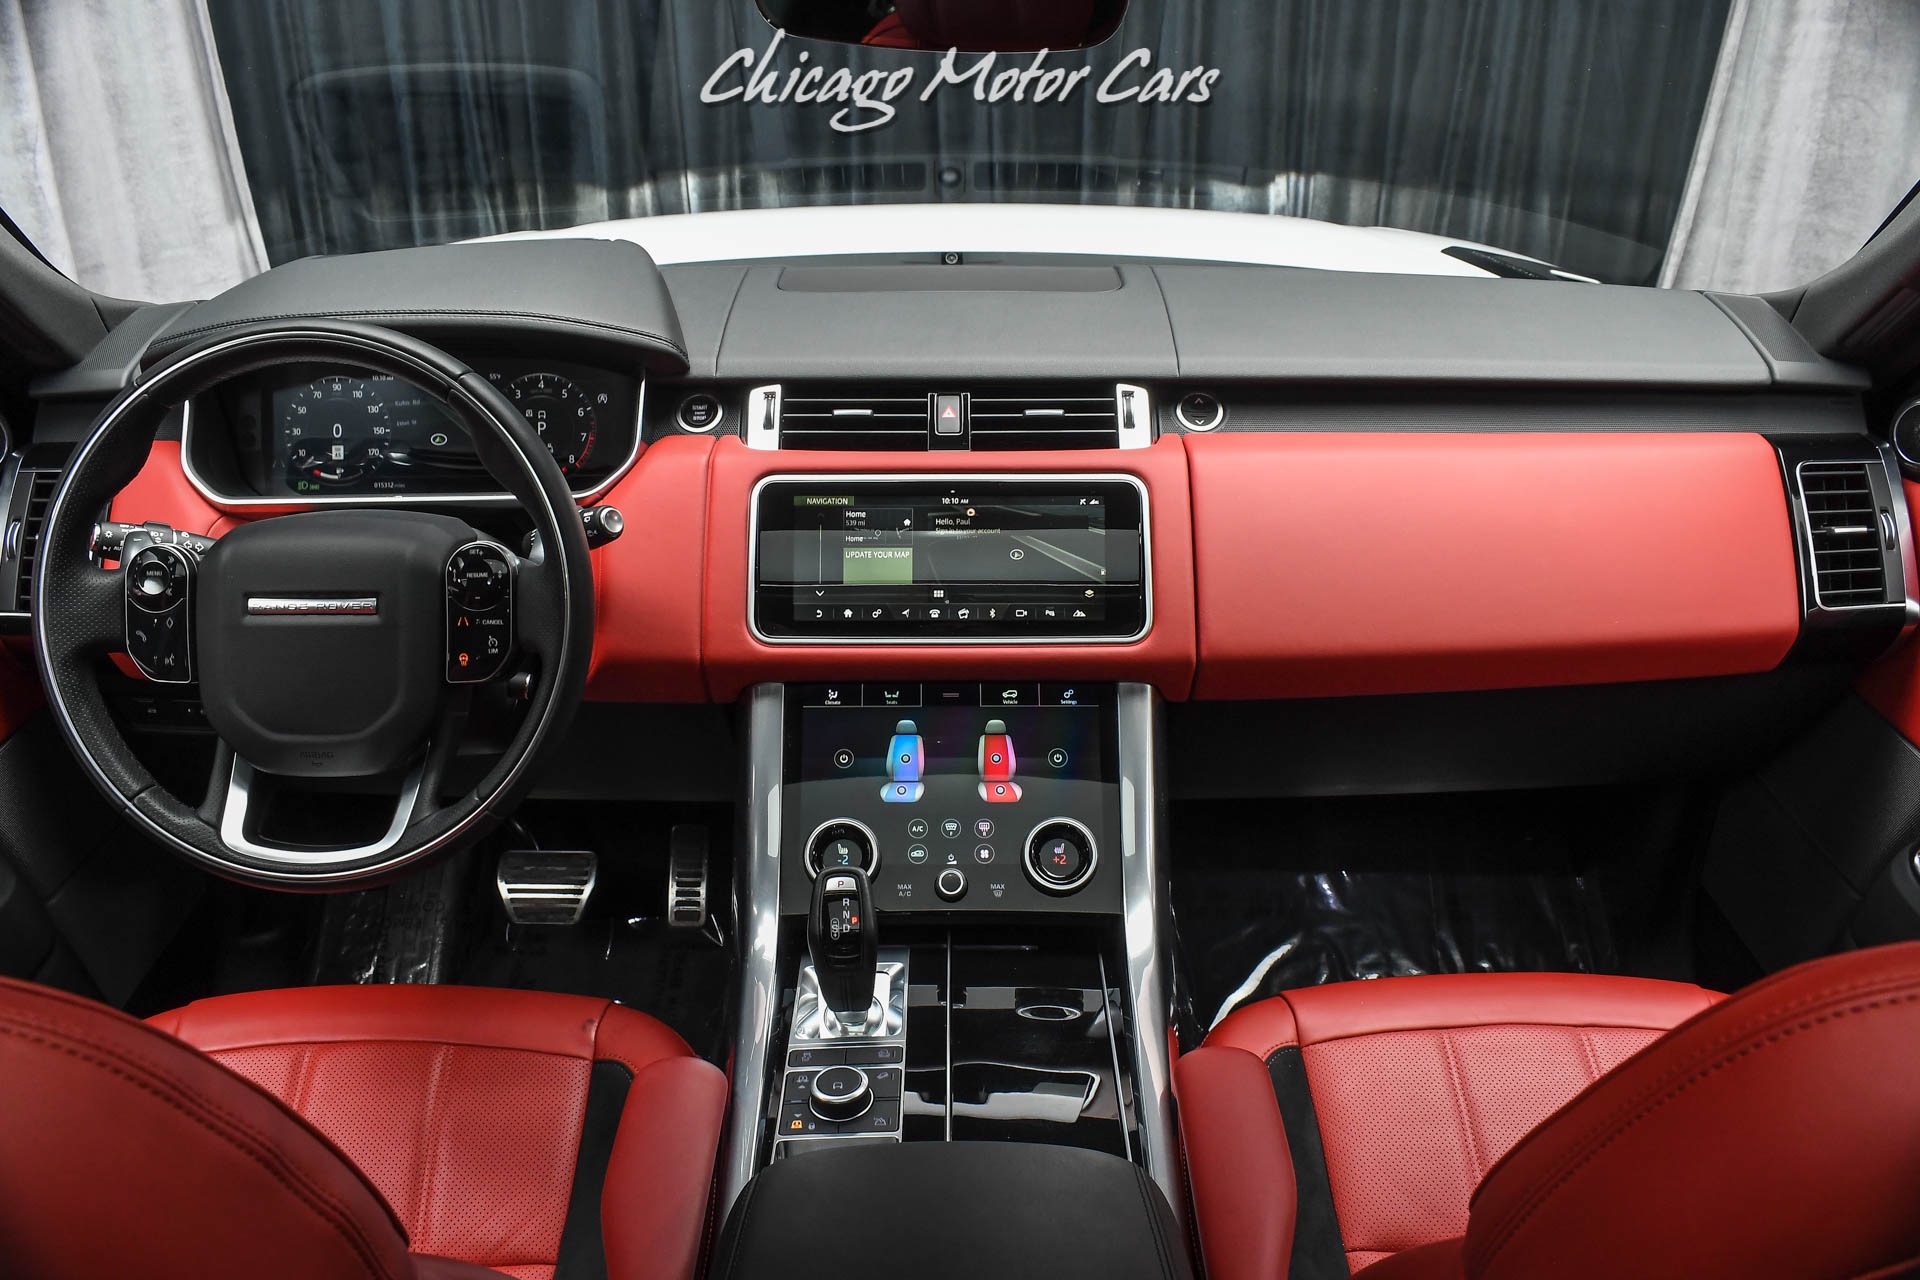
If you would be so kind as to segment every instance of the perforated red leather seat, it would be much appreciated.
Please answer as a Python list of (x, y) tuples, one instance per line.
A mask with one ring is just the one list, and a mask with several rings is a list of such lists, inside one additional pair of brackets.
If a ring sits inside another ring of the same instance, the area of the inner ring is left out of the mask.
[(141, 1024), (91, 1002), (24, 983), (0, 983), (0, 1228), (10, 1277), (271, 1275), (277, 1277), (447, 1277), (495, 1272), (536, 1280), (556, 1276), (691, 1277), (698, 1262), (726, 1093), (724, 1076), (657, 1021), (602, 999), (438, 986), (379, 986), (263, 992), (203, 1001)]
[(1693, 986), (1612, 978), (1536, 975), (1468, 975), (1346, 983), (1291, 993), (1235, 1013), (1177, 1066), (1176, 1083), (1197, 1225), (1210, 1280), (1303, 1280), (1364, 1269), (1377, 1280), (1546, 1276), (1859, 1276), (1920, 1256), (1920, 1214), (1912, 1211), (1920, 1158), (1920, 943), (1829, 958), (1777, 976), (1725, 1000)]

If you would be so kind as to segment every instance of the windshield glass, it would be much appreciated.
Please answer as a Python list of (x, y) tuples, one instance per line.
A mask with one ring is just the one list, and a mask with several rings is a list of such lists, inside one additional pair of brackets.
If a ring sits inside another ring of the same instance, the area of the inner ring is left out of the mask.
[[(204, 0), (204, 4), (0, 6), (13, 127), (0, 157), (0, 204), (52, 263), (99, 291), (148, 299), (201, 296), (289, 259), (690, 213), (800, 206), (1001, 203), (1215, 211), (1258, 216), (1270, 245), (1257, 260), (1377, 270), (1540, 276), (1540, 261), (1602, 282), (1759, 290), (1799, 284), (1857, 250), (1920, 171), (1920, 5), (1852, 7), (1818, 21), (1732, 0), (1146, 0), (1092, 4), (1091, 48), (981, 54), (885, 46), (929, 1), (829, 0), (853, 44), (806, 38), (772, 26), (754, 0)], [(1206, 257), (1219, 235), (1166, 220), (1138, 224), (1136, 256)], [(1349, 237), (1306, 252), (1295, 220), (1421, 233), (1432, 243)], [(754, 256), (760, 241), (744, 235), (731, 256)]]

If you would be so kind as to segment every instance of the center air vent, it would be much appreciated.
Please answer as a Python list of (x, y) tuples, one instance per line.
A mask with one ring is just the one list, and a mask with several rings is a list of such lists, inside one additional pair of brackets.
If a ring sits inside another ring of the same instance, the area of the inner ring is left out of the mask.
[(750, 394), (747, 440), (752, 447), (815, 450), (904, 451), (952, 450), (999, 451), (1084, 450), (1140, 447), (1152, 441), (1151, 407), (1145, 389), (1127, 385), (1087, 383), (1033, 387), (987, 386), (900, 386), (844, 388), (799, 385), (760, 388)]
[(1880, 605), (1887, 602), (1888, 570), (1887, 553), (1893, 543), (1891, 511), (1883, 511), (1876, 500), (1869, 462), (1805, 462), (1798, 470), (1807, 519), (1816, 603), (1823, 609), (1841, 609)]
[(970, 419), (974, 450), (1101, 449), (1118, 447), (1120, 401), (1116, 395), (1052, 395), (1038, 393), (1001, 396), (973, 396)]
[(890, 396), (830, 393), (808, 394), (798, 389), (783, 395), (781, 411), (781, 447), (818, 450), (926, 450), (931, 400), (927, 394)]
[(17, 613), (30, 613), (33, 583), (47, 515), (59, 480), (59, 472), (44, 470), (19, 472), (15, 509), (5, 531), (5, 557), (15, 561), (11, 607)]

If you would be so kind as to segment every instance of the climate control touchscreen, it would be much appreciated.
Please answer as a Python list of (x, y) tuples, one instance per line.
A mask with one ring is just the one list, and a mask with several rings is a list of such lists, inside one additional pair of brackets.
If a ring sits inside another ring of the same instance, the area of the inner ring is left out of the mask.
[(1007, 681), (986, 683), (869, 682), (789, 687), (782, 835), (784, 908), (806, 910), (813, 877), (851, 866), (868, 871), (875, 907), (883, 911), (1109, 911), (1118, 909), (1118, 789), (1114, 768), (1112, 687), (1062, 682)]
[(1060, 478), (1036, 481), (977, 478), (898, 480), (822, 477), (765, 480), (755, 500), (753, 618), (756, 631), (767, 640), (954, 641), (1130, 640), (1145, 633), (1149, 619), (1145, 495), (1133, 478)]

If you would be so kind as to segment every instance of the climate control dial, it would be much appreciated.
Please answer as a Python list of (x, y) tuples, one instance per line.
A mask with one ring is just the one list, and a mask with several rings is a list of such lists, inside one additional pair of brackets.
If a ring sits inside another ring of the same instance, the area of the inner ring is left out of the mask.
[(1026, 842), (1024, 864), (1029, 879), (1043, 891), (1058, 895), (1070, 894), (1084, 886), (1091, 878), (1097, 864), (1097, 847), (1091, 832), (1082, 824), (1071, 819), (1055, 818), (1042, 823), (1031, 832)]

